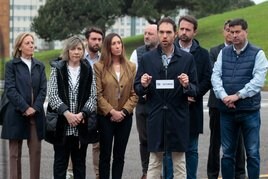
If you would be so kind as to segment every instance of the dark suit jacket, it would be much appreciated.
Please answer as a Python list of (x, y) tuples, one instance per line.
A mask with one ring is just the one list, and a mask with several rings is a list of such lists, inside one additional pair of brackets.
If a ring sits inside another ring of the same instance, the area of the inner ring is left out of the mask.
[[(203, 111), (203, 96), (208, 92), (211, 87), (211, 78), (212, 70), (208, 51), (200, 46), (197, 40), (192, 40), (192, 45), (190, 49), (190, 52), (194, 57), (195, 62), (197, 71), (198, 83), (198, 89), (197, 96), (193, 99), (195, 99), (195, 102), (190, 103), (189, 107), (190, 109), (190, 133), (192, 134), (196, 134), (203, 133), (203, 122), (204, 118)], [(178, 40), (174, 43), (178, 46), (180, 46)]]
[[(225, 46), (224, 42), (223, 44), (221, 44), (211, 48), (210, 51), (210, 60), (213, 67), (216, 61), (219, 53), (221, 49), (223, 49)], [(219, 99), (217, 99), (213, 90), (212, 88), (210, 91), (208, 102), (208, 107), (215, 108), (219, 107), (218, 106)]]

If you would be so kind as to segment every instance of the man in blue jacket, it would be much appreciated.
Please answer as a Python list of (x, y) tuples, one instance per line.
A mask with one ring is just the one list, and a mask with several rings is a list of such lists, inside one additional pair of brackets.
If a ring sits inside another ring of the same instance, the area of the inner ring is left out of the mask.
[(260, 142), (260, 108), (261, 96), (260, 91), (264, 84), (268, 66), (268, 63), (264, 51), (248, 42), (247, 37), (248, 32), (247, 31), (248, 26), (246, 21), (243, 19), (234, 19), (229, 24), (230, 32), (233, 37), (233, 45), (223, 48), (218, 55), (217, 60), (214, 66), (211, 80), (216, 97), (221, 100), (219, 105), (220, 115), (221, 140), (223, 155), (221, 160), (222, 178), (227, 179), (234, 178), (235, 174), (234, 170), (235, 166), (236, 147), (238, 140), (239, 132), (238, 128), (241, 128), (243, 136), (247, 159), (247, 169), (249, 179), (254, 179), (259, 178), (260, 168), (260, 156), (259, 152)]

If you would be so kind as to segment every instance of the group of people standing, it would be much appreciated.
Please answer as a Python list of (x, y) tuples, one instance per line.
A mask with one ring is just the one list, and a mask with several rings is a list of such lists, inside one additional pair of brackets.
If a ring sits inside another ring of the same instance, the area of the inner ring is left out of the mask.
[[(132, 125), (132, 114), (138, 99), (133, 87), (136, 70), (135, 64), (127, 60), (122, 39), (118, 34), (113, 33), (109, 34), (103, 39), (104, 35), (100, 29), (94, 27), (89, 29), (84, 33), (87, 40), (87, 46), (79, 36), (73, 36), (66, 40), (61, 56), (51, 62), (51, 73), (47, 84), (44, 65), (33, 57), (34, 51), (34, 37), (28, 33), (23, 33), (17, 37), (15, 45), (14, 58), (6, 64), (5, 83), (5, 88), (9, 102), (2, 130), (2, 138), (9, 139), (10, 163), (10, 179), (21, 179), (21, 153), (23, 140), (27, 138), (30, 160), (30, 179), (40, 179), (41, 140), (45, 138), (49, 142), (53, 144), (54, 154), (53, 179), (65, 179), (68, 165), (72, 165), (74, 179), (86, 179), (86, 157), (88, 144), (93, 142), (93, 162), (96, 178), (109, 178), (111, 156), (113, 156), (112, 171), (112, 178), (122, 178), (125, 152)], [(55, 134), (51, 135), (45, 131), (45, 116), (43, 105), (47, 94), (48, 100), (47, 111), (57, 113), (58, 117)], [(98, 128), (98, 134), (93, 138), (88, 128), (90, 117), (97, 112)], [(101, 54), (99, 51), (102, 45)]]
[[(207, 168), (207, 175), (209, 179), (218, 179), (220, 169), (220, 147), (222, 146), (223, 157), (221, 161), (222, 177), (226, 179), (235, 178), (243, 178), (247, 176), (252, 179), (259, 178), (260, 170), (260, 156), (259, 152), (260, 142), (259, 134), (260, 130), (260, 91), (264, 84), (268, 63), (264, 51), (248, 42), (247, 35), (248, 26), (246, 21), (240, 18), (226, 21), (223, 30), (225, 43), (212, 48), (209, 52), (200, 46), (199, 42), (195, 39), (197, 32), (198, 23), (194, 17), (186, 15), (179, 19), (177, 32), (175, 22), (169, 18), (162, 18), (156, 27), (151, 25), (150, 28), (155, 30), (150, 32), (146, 27), (144, 35), (144, 45), (136, 49), (131, 56), (131, 60), (138, 62), (138, 69), (134, 86), (139, 99), (136, 109), (137, 127), (139, 133), (142, 168), (142, 179), (151, 178), (179, 178), (196, 179), (198, 164), (198, 142), (199, 134), (203, 132), (203, 97), (210, 89), (210, 95), (208, 104), (209, 110), (211, 135)], [(159, 45), (155, 45), (155, 40), (158, 36)]]
[[(221, 145), (223, 154), (221, 162), (222, 175), (223, 179), (238, 178), (245, 178), (245, 154), (246, 152), (248, 177), (254, 179), (259, 178), (260, 168), (259, 140), (260, 120), (260, 92), (265, 80), (268, 64), (267, 60), (263, 51), (249, 43), (247, 39), (247, 22), (243, 19), (235, 19), (228, 21), (224, 24), (225, 44), (212, 48), (209, 52), (201, 46), (195, 38), (198, 26), (197, 20), (191, 16), (187, 15), (180, 18), (177, 27), (175, 22), (169, 17), (162, 18), (157, 25), (147, 25), (144, 32), (144, 45), (134, 50), (129, 61), (126, 57), (124, 44), (121, 37), (115, 33), (111, 33), (105, 36), (101, 30), (95, 27), (87, 29), (85, 33), (86, 43), (78, 36), (73, 36), (66, 40), (62, 55), (51, 62), (51, 73), (47, 84), (44, 65), (34, 58), (34, 37), (28, 33), (23, 33), (17, 37), (12, 60), (6, 63), (5, 82), (5, 88), (9, 102), (2, 130), (2, 138), (9, 140), (10, 173), (10, 179), (21, 179), (21, 153), (23, 140), (27, 138), (30, 160), (30, 179), (40, 179), (41, 142), (44, 138), (53, 144), (54, 154), (53, 175), (54, 179), (65, 179), (68, 166), (72, 165), (74, 179), (86, 179), (86, 157), (88, 144), (92, 143), (93, 164), (96, 179), (122, 179), (125, 153), (131, 129), (133, 111), (136, 106), (136, 122), (139, 135), (142, 170), (141, 179), (173, 178), (186, 179), (196, 179), (198, 164), (198, 146), (199, 134), (203, 132), (203, 97), (210, 89), (209, 105), (210, 127), (211, 133), (207, 172), (209, 179), (217, 179), (219, 174), (219, 151)], [(55, 135), (46, 135), (45, 128), (45, 114), (43, 106), (47, 94), (48, 98), (48, 111), (58, 113), (58, 118)], [(90, 117), (97, 112), (98, 133), (93, 137), (88, 128)]]

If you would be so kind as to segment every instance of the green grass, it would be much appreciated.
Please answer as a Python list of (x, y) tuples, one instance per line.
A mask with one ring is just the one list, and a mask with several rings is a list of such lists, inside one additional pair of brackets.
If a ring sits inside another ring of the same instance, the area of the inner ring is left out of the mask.
[(267, 34), (268, 28), (267, 24), (268, 10), (267, 12), (268, 6), (268, 1), (263, 3), (249, 7), (233, 11), (226, 12), (221, 14), (211, 16), (204, 18), (198, 20), (199, 25), (197, 38), (202, 46), (208, 49), (218, 44), (223, 42), (223, 36), (222, 34), (223, 24), (226, 20), (234, 18), (244, 18), (248, 23), (248, 38), (250, 42), (257, 46), (262, 47), (265, 52), (267, 56), (268, 52), (268, 45)]
[(144, 35), (139, 35), (135, 36), (129, 37), (123, 39), (124, 44), (125, 46), (127, 57), (129, 58), (134, 49), (135, 49), (139, 46), (140, 46), (144, 43), (143, 36)]
[(46, 68), (46, 72), (47, 80), (50, 74), (50, 67), (49, 62), (54, 59), (55, 59), (60, 55), (61, 51), (62, 50), (48, 50), (50, 51), (39, 52), (35, 52), (35, 56), (34, 57), (39, 60), (43, 62), (45, 64)]
[(0, 80), (3, 79), (4, 79), (4, 68), (6, 59), (0, 59)]

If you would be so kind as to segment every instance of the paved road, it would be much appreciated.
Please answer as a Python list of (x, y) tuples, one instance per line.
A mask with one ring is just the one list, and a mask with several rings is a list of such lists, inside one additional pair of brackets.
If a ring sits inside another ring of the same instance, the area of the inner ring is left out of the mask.
[[(123, 179), (139, 179), (141, 175), (141, 169), (138, 144), (139, 145), (137, 132), (135, 120), (133, 120), (133, 124), (130, 138), (126, 154), (124, 171), (123, 175)], [(260, 149), (261, 157), (261, 175), (268, 174), (268, 124), (268, 92), (263, 92), (263, 100), (261, 114), (262, 118), (261, 135), (261, 145)], [(206, 171), (207, 153), (209, 144), (208, 111), (206, 107), (205, 108), (204, 134), (200, 135), (199, 148), (199, 156), (198, 177), (199, 179), (206, 178)], [(42, 146), (42, 152), (41, 175), (41, 179), (51, 179), (52, 177), (53, 154), (53, 150), (51, 145), (43, 141)], [(5, 176), (5, 170), (8, 166), (7, 151), (7, 144), (5, 140), (0, 140), (0, 179), (5, 179), (1, 176)], [(27, 145), (25, 141), (23, 145), (22, 161), (23, 179), (29, 179), (29, 167), (27, 149)], [(90, 145), (88, 150), (87, 169), (87, 179), (93, 179), (94, 177), (92, 168), (91, 157), (91, 147)], [(206, 106), (207, 96), (206, 95), (204, 100)]]

